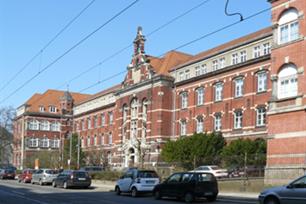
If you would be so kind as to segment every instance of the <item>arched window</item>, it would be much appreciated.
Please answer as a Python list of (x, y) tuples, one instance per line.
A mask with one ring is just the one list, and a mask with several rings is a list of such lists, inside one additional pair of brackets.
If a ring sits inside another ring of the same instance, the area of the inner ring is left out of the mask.
[(241, 110), (238, 110), (234, 112), (234, 129), (238, 129), (242, 128), (242, 124), (243, 114)]
[(87, 145), (88, 147), (91, 146), (91, 140), (90, 136), (87, 136)]
[(145, 122), (147, 119), (147, 112), (148, 106), (148, 102), (145, 98), (145, 100), (143, 100), (142, 105), (142, 117)]
[(137, 119), (138, 115), (138, 103), (137, 99), (133, 99), (131, 103), (131, 119)]
[(216, 113), (215, 115), (214, 126), (214, 130), (217, 131), (221, 131), (222, 127), (222, 117), (221, 113)]
[(203, 126), (204, 122), (203, 117), (199, 116), (198, 118), (197, 116), (196, 123), (197, 121), (196, 128), (197, 126), (196, 132), (198, 133), (202, 133), (204, 129), (204, 124)]
[(298, 16), (298, 12), (295, 8), (291, 8), (282, 13), (282, 14), (278, 22), (279, 27), (278, 28), (278, 40), (279, 44), (281, 44), (289, 42), (295, 40), (299, 38), (299, 31)]
[(203, 105), (204, 101), (204, 89), (205, 88), (201, 87), (196, 89), (197, 101), (197, 105)]
[(127, 119), (128, 112), (128, 108), (126, 104), (124, 104), (122, 108), (123, 116), (123, 123), (125, 123)]
[(49, 122), (45, 120), (41, 122), (40, 123), (40, 130), (47, 131), (49, 130)]
[(279, 99), (283, 98), (292, 97), (297, 95), (298, 86), (297, 81), (297, 70), (294, 64), (286, 64), (281, 70), (278, 75), (278, 97)]

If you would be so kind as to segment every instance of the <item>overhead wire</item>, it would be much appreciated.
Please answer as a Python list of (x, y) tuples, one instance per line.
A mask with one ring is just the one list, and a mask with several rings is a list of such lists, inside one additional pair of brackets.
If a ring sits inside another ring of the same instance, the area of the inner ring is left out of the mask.
[(1, 101), (0, 100), (0, 104), (4, 102), (20, 90), (32, 81), (38, 76), (42, 73), (48, 69), (65, 56), (88, 39), (92, 36), (97, 32), (114, 20), (138, 2), (140, 0), (135, 0), (123, 9), (121, 10), (104, 23), (87, 35), (71, 47), (55, 59), (41, 70), (37, 72), (37, 73), (27, 80), (20, 86), (12, 92), (5, 98)]
[(10, 83), (16, 79), (19, 75), (20, 74), (39, 56), (56, 40), (63, 32), (71, 26), (73, 22), (75, 22), (90, 6), (97, 0), (92, 0), (72, 19), (61, 29), (58, 33), (41, 48), (34, 56), (30, 58), (31, 59), (12, 76), (4, 85), (4, 86), (1, 87), (0, 92), (6, 88)]
[[(172, 51), (174, 51), (182, 48), (192, 44), (203, 39), (213, 35), (217, 33), (227, 29), (236, 25), (242, 22), (246, 21), (259, 15), (268, 11), (270, 11), (270, 8), (266, 8), (247, 17), (242, 21), (240, 21), (240, 20), (222, 27), (215, 30), (209, 33), (203, 35), (195, 39), (181, 45), (171, 50)], [(82, 89), (82, 92), (94, 87), (99, 84), (101, 84), (96, 82), (97, 83), (95, 83), (91, 85), (86, 88)], [(166, 52), (162, 54), (157, 56), (159, 58), (164, 56), (164, 55), (169, 52)], [(120, 73), (114, 74), (116, 76), (121, 73), (122, 75), (122, 72), (118, 72)], [(107, 80), (110, 80), (112, 78), (107, 78)], [(126, 70), (125, 72), (127, 72)]]

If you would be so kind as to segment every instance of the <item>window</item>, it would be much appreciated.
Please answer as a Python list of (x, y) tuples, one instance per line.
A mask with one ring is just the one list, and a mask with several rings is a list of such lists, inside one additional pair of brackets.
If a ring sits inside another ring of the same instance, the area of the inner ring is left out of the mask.
[(89, 116), (87, 119), (87, 125), (88, 129), (91, 129), (92, 128), (91, 123), (91, 118)]
[(110, 151), (108, 152), (107, 153), (107, 158), (108, 164), (111, 164), (112, 162), (112, 155)]
[(32, 130), (39, 130), (39, 122), (36, 120), (31, 120), (33, 121), (29, 121), (28, 126), (29, 129)]
[(185, 79), (189, 79), (190, 77), (190, 70), (185, 70)]
[(131, 123), (131, 129), (130, 134), (131, 132), (131, 138), (137, 138), (137, 124), (138, 126), (137, 120), (132, 120)]
[(271, 50), (271, 48), (270, 43), (267, 43), (263, 44), (263, 55), (265, 55), (270, 54)]
[(183, 136), (187, 134), (186, 127), (187, 129), (186, 125), (187, 126), (186, 120), (182, 120), (180, 124), (180, 135)]
[(179, 75), (179, 79), (180, 81), (184, 80), (184, 72), (180, 72)]
[(101, 114), (101, 125), (102, 127), (105, 126), (105, 114)]
[(234, 53), (233, 55), (232, 53), (232, 65), (238, 64), (239, 62), (239, 60), (238, 53)]
[(113, 113), (111, 112), (108, 113), (109, 117), (109, 124), (112, 125), (113, 123)]
[(94, 146), (97, 146), (98, 142), (97, 144), (97, 137), (98, 136), (94, 135)]
[(218, 61), (219, 60), (213, 60), (212, 65), (212, 67), (213, 71), (214, 71), (218, 69), (218, 64), (219, 66)]
[(112, 144), (112, 133), (109, 133), (109, 137), (108, 140), (109, 144)]
[(221, 114), (219, 113), (215, 115), (214, 127), (215, 131), (220, 131), (222, 127), (221, 118)]
[(296, 9), (292, 8), (290, 9), (289, 9), (283, 13), (278, 22), (279, 28), (278, 27), (279, 39), (278, 38), (279, 44), (281, 44), (285, 43), (298, 39), (299, 37), (299, 29), (298, 16), (298, 12)]
[(131, 119), (137, 119), (138, 115), (138, 103), (137, 99), (133, 99), (131, 103)]
[(202, 64), (201, 67), (201, 74), (206, 74), (207, 72), (207, 65), (206, 64)]
[(82, 137), (81, 142), (81, 147), (85, 147), (85, 139), (86, 138)]
[(297, 81), (297, 72), (296, 67), (292, 64), (288, 64), (290, 65), (285, 65), (281, 70), (278, 75), (278, 97), (279, 99), (283, 98), (292, 97), (297, 95), (298, 86)]
[(240, 54), (240, 62), (244, 62), (247, 61), (247, 53), (244, 49), (244, 51), (241, 51)]
[(265, 126), (266, 122), (266, 108), (264, 107), (260, 107), (256, 109), (256, 126)]
[(203, 117), (198, 117), (196, 121), (197, 122), (196, 127), (197, 127), (196, 132), (198, 133), (202, 133), (204, 129), (204, 124)]
[(50, 130), (53, 131), (60, 131), (60, 123), (58, 122), (52, 122), (50, 125)]
[(57, 112), (57, 110), (55, 106), (49, 106), (49, 112), (53, 113)]
[(97, 116), (94, 116), (94, 128), (97, 128), (98, 123), (98, 119)]
[(256, 46), (253, 48), (253, 58), (257, 58), (260, 57), (261, 49), (260, 45)]
[(234, 129), (238, 129), (242, 128), (242, 118), (243, 114), (241, 110), (237, 111), (235, 111), (234, 116)]
[(124, 105), (122, 109), (123, 115), (123, 123), (125, 123), (127, 119), (128, 112), (128, 108), (127, 105)]
[(37, 139), (39, 138), (31, 138), (29, 139), (28, 140), (28, 147), (38, 147), (39, 140)]
[(225, 66), (225, 58), (223, 57), (224, 58), (220, 58), (219, 61), (219, 66), (220, 68), (224, 68)]
[(85, 130), (85, 121), (83, 119), (81, 122), (81, 126), (82, 130)]
[(49, 122), (45, 120), (43, 121), (41, 121), (40, 124), (40, 130), (47, 131), (49, 130)]
[(40, 106), (39, 109), (40, 112), (44, 112), (45, 110), (46, 109), (42, 106)]
[(188, 107), (188, 96), (187, 92), (184, 92), (180, 94), (181, 100), (181, 108), (184, 109)]
[(59, 139), (55, 139), (53, 140), (49, 140), (50, 144), (50, 147), (53, 148), (59, 148), (60, 146), (60, 140)]
[(257, 92), (263, 92), (267, 90), (267, 74), (264, 70), (264, 72), (259, 72), (257, 75)]
[(148, 102), (147, 100), (144, 100), (142, 104), (142, 117), (143, 121), (146, 121), (147, 119), (147, 112), (148, 106), (147, 108), (148, 104), (147, 106)]
[(101, 145), (104, 145), (105, 144), (104, 139), (104, 135), (102, 133), (101, 136), (100, 141)]
[(243, 96), (243, 78), (239, 77), (241, 78), (237, 78), (235, 81), (235, 97), (239, 97)]
[(49, 146), (49, 139), (47, 138), (43, 138), (41, 141), (41, 147), (44, 148), (48, 148)]
[(197, 99), (197, 105), (203, 105), (204, 101), (204, 89), (205, 88), (201, 87), (196, 89)]
[(223, 88), (223, 84), (221, 83), (217, 83), (215, 86), (215, 101), (221, 101), (222, 99)]
[(197, 76), (201, 75), (201, 71), (200, 66), (196, 66), (195, 69), (195, 75)]
[(88, 147), (91, 146), (91, 140), (90, 136), (87, 136), (87, 145)]

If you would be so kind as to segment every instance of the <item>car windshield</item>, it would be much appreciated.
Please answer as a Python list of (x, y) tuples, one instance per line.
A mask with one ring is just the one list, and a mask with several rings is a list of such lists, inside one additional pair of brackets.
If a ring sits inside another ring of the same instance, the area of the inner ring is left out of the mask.
[(14, 173), (14, 170), (8, 169), (10, 170), (5, 170), (5, 173)]
[(48, 174), (58, 174), (58, 171), (56, 170), (46, 170), (45, 172)]
[(158, 176), (156, 172), (154, 171), (142, 171), (138, 172), (138, 177), (141, 178), (158, 178)]

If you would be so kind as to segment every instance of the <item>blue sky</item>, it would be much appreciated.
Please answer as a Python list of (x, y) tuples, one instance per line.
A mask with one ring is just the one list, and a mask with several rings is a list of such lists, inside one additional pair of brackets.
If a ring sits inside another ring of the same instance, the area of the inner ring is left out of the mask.
[[(58, 88), (62, 90), (68, 89), (65, 83), (75, 76), (132, 43), (135, 37), (138, 26), (142, 26), (144, 35), (152, 31), (173, 18), (204, 1), (205, 0), (141, 0), (123, 14), (95, 34), (44, 72), (15, 94), (8, 98), (13, 91), (88, 34), (101, 25), (134, 0), (96, 0), (88, 9), (15, 79), (4, 89), (0, 91), (0, 106), (10, 106), (17, 107), (22, 104), (35, 93), (42, 93), (48, 89)], [(25, 1), (15, 0), (0, 0), (0, 89), (51, 39), (73, 18), (92, 0), (29, 0)], [(239, 20), (238, 16), (229, 17), (224, 14), (225, 0), (211, 0), (200, 7), (171, 24), (148, 37), (145, 46), (146, 53), (154, 56), (158, 56), (200, 36)], [(183, 48), (178, 51), (195, 54), (231, 40), (261, 29), (270, 25), (270, 11), (256, 17)], [(69, 84), (69, 91), (78, 92), (100, 80), (104, 79), (125, 70), (131, 59), (132, 47), (125, 51)], [(246, 17), (259, 11), (271, 7), (267, 0), (230, 0), (228, 8), (230, 12), (241, 12)], [(123, 81), (124, 75), (120, 75), (83, 92), (92, 94)]]

